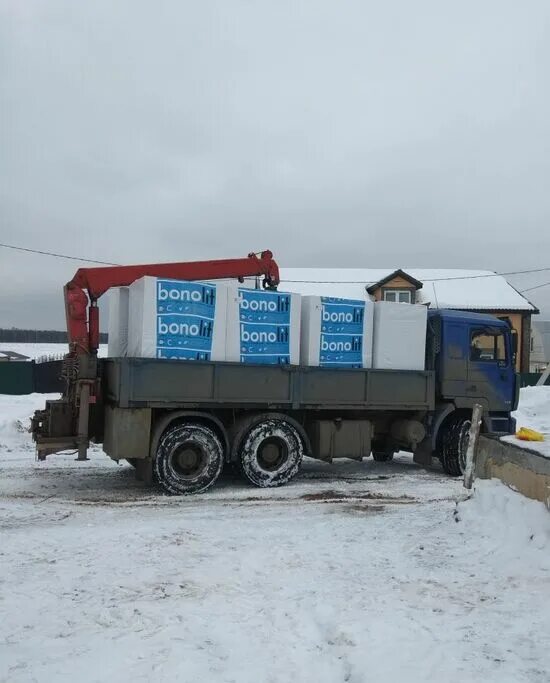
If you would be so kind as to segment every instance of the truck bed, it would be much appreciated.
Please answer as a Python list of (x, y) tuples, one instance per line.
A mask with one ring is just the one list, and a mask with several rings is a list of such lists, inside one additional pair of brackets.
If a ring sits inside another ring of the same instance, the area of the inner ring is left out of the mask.
[(102, 360), (103, 397), (108, 403), (123, 408), (154, 407), (170, 409), (178, 407), (195, 408), (250, 408), (335, 410), (433, 410), (435, 378), (432, 371), (379, 370), (375, 369), (338, 369), (292, 366), (265, 366), (218, 362), (190, 362), (150, 358), (109, 358)]

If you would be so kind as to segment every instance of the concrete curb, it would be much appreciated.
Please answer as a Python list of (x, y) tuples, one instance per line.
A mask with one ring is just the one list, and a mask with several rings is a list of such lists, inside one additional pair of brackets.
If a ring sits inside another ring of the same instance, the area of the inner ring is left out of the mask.
[(497, 478), (529, 498), (541, 501), (550, 509), (550, 459), (534, 451), (528, 450), (500, 440), (481, 436), (478, 445), (476, 472), (476, 477), (482, 479)]

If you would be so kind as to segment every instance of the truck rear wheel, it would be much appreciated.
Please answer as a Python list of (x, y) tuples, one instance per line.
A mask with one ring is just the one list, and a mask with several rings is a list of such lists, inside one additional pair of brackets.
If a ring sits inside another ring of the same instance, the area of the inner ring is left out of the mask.
[(249, 482), (259, 487), (275, 487), (285, 484), (297, 474), (301, 465), (304, 453), (304, 445), (301, 437), (295, 426), (282, 417), (270, 417), (254, 423), (250, 428), (246, 430), (238, 446), (238, 455), (240, 471)]
[(199, 423), (175, 424), (166, 430), (160, 440), (154, 462), (154, 474), (157, 480), (166, 492), (175, 495), (182, 495), (202, 492), (209, 488), (217, 479), (222, 469), (224, 457), (223, 446), (218, 436), (211, 428)]
[(444, 471), (451, 476), (460, 476), (464, 473), (471, 421), (470, 419), (463, 417), (456, 417), (450, 421), (443, 427), (444, 431), (441, 437), (441, 444), (439, 457)]

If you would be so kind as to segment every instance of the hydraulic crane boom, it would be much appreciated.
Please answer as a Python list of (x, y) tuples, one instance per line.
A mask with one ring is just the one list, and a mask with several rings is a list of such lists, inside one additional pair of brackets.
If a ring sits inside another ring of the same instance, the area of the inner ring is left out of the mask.
[(241, 280), (245, 277), (264, 276), (264, 288), (276, 288), (279, 282), (279, 271), (271, 251), (263, 251), (259, 256), (252, 252), (247, 258), (237, 259), (141, 265), (86, 268), (79, 269), (73, 278), (64, 288), (67, 328), (70, 350), (77, 355), (97, 353), (99, 342), (99, 310), (97, 304), (98, 298), (112, 287), (127, 286), (143, 276), (150, 276), (184, 280), (199, 280), (237, 278)]
[(247, 277), (263, 276), (263, 286), (267, 289), (275, 289), (279, 283), (279, 270), (271, 251), (264, 251), (259, 254), (251, 253), (245, 258), (208, 261), (91, 268), (79, 269), (64, 290), (69, 352), (64, 361), (63, 375), (67, 381), (62, 399), (47, 402), (46, 409), (35, 413), (32, 425), (33, 436), (37, 444), (39, 458), (44, 459), (47, 454), (74, 447), (78, 449), (78, 460), (85, 460), (89, 439), (90, 412), (102, 400), (100, 374), (97, 356), (99, 341), (99, 309), (97, 303), (98, 298), (112, 287), (128, 286), (144, 275), (171, 279), (188, 280), (243, 279)]

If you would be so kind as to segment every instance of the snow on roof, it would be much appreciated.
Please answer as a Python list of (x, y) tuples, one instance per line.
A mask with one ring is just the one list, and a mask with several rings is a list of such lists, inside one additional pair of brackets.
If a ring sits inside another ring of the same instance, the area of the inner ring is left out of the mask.
[[(482, 310), (510, 310), (537, 311), (536, 307), (524, 297), (502, 276), (486, 270), (430, 269), (402, 268), (404, 272), (423, 283), (423, 288), (417, 291), (417, 302), (422, 303), (429, 303), (432, 308), (440, 308)], [(281, 268), (281, 289), (306, 295), (318, 295), (362, 299), (367, 297), (366, 288), (376, 283), (394, 272), (398, 268), (378, 269), (336, 268)]]
[(29, 358), (28, 356), (9, 350), (0, 349), (0, 358), (10, 360), (28, 360)]

